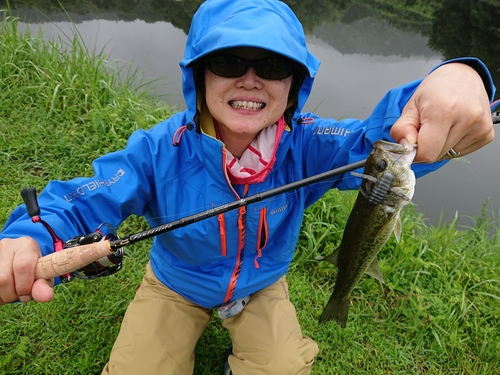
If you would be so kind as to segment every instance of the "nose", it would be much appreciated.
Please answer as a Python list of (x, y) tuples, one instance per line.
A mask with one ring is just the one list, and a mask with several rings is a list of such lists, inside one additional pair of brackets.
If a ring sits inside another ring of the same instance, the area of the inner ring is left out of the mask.
[(239, 77), (239, 82), (241, 82), (241, 85), (245, 87), (260, 87), (263, 80), (259, 78), (255, 71), (253, 66), (249, 65), (246, 72), (245, 72), (243, 76)]

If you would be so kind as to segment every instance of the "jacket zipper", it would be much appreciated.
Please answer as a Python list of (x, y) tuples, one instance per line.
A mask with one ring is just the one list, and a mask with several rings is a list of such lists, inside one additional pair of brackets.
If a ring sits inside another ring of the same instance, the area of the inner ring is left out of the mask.
[[(245, 238), (246, 226), (246, 207), (244, 206), (238, 209), (239, 214), (238, 217), (238, 246), (236, 259), (235, 266), (233, 270), (224, 301), (225, 304), (230, 301), (234, 293), (239, 276), (241, 271), (243, 259), (244, 251)], [(245, 184), (243, 198), (247, 195), (249, 186)]]
[(219, 229), (221, 245), (221, 255), (225, 257), (226, 255), (227, 257), (227, 251), (226, 234), (225, 221), (225, 217), (223, 213), (220, 213), (218, 216), (219, 225)]

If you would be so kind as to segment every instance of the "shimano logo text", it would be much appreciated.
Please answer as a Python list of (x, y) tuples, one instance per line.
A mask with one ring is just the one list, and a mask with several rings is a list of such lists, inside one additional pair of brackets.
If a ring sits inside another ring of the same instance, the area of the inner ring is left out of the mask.
[(285, 205), (281, 207), (279, 207), (270, 211), (271, 216), (272, 215), (283, 212), (288, 208), (289, 202), (287, 201)]
[(346, 137), (349, 133), (350, 135), (350, 131), (345, 128), (339, 127), (319, 127), (315, 129), (313, 134), (316, 135), (336, 135)]

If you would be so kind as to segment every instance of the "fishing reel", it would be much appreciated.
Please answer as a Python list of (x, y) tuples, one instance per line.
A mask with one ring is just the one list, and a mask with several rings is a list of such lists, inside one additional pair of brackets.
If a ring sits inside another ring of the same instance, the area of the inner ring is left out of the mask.
[[(21, 194), (26, 205), (28, 214), (31, 218), (33, 223), (41, 223), (48, 231), (52, 239), (55, 252), (62, 251), (68, 248), (89, 244), (105, 240), (114, 240), (119, 239), (113, 227), (107, 223), (103, 223), (93, 232), (89, 234), (81, 235), (76, 236), (69, 240), (64, 242), (59, 238), (49, 224), (40, 217), (40, 209), (37, 201), (36, 190), (30, 187), (22, 190)], [(69, 274), (60, 275), (60, 279), (64, 284), (76, 278), (83, 279), (94, 279), (99, 277), (112, 275), (122, 269), (123, 253), (123, 249), (119, 248), (114, 252)]]
[[(70, 282), (73, 278), (86, 279), (93, 279), (114, 274), (122, 269), (123, 257), (123, 248), (120, 248), (109, 255), (99, 259), (96, 261), (85, 266), (78, 270), (67, 275), (61, 276), (62, 282)], [(105, 240), (114, 240), (119, 239), (113, 227), (107, 223), (102, 223), (95, 232), (85, 235), (79, 235), (65, 242), (65, 249), (76, 246), (84, 245)]]

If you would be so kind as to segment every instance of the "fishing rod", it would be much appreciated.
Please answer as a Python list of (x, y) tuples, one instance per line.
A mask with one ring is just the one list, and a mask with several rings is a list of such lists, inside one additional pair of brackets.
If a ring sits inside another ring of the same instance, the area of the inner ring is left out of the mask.
[[(33, 222), (38, 222), (43, 224), (49, 232), (53, 240), (55, 253), (39, 258), (35, 274), (36, 278), (50, 279), (56, 277), (61, 277), (62, 282), (69, 281), (74, 277), (88, 279), (112, 274), (122, 269), (123, 247), (167, 232), (222, 213), (296, 189), (360, 168), (365, 164), (366, 159), (360, 161), (295, 182), (260, 193), (189, 216), (119, 239), (112, 227), (104, 223), (94, 232), (86, 235), (78, 236), (65, 242), (58, 238), (50, 226), (40, 218), (40, 210), (38, 206), (35, 188), (24, 189), (21, 193)], [(492, 118), (494, 124), (500, 123), (500, 113), (495, 111), (500, 105), (500, 99), (491, 104)], [(111, 228), (111, 233), (104, 234), (102, 228)]]
[(493, 124), (500, 124), (500, 99), (497, 100), (491, 103), (492, 118)]
[(123, 256), (123, 247), (128, 246), (135, 243), (205, 219), (213, 216), (294, 190), (339, 175), (355, 170), (364, 166), (366, 159), (359, 161), (291, 183), (259, 193), (225, 204), (137, 233), (119, 239), (114, 232), (105, 235), (104, 224), (99, 227), (97, 231), (87, 235), (78, 236), (64, 243), (55, 233), (49, 225), (40, 218), (40, 210), (37, 203), (36, 192), (34, 188), (25, 188), (21, 193), (33, 222), (43, 224), (49, 232), (54, 242), (54, 253), (39, 258), (35, 273), (35, 279), (48, 279), (59, 277), (64, 281), (70, 281), (73, 277), (86, 278), (94, 278), (111, 274), (121, 269), (121, 260)]

